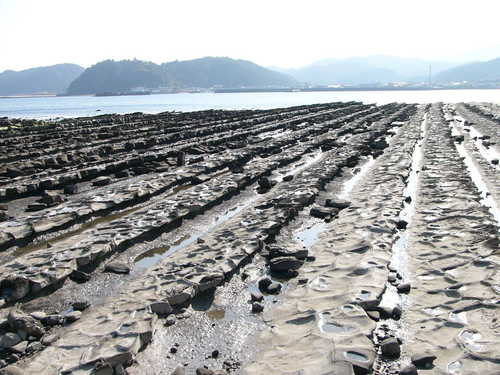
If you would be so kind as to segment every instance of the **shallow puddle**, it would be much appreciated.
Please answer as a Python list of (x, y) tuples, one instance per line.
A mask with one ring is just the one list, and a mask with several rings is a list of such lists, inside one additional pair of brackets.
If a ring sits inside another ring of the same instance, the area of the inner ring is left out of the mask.
[(345, 334), (353, 332), (356, 328), (355, 326), (338, 322), (333, 320), (330, 316), (330, 312), (319, 313), (318, 326), (319, 330), (323, 333)]
[(255, 196), (244, 203), (233, 207), (229, 209), (222, 215), (216, 218), (213, 223), (209, 225), (206, 229), (184, 237), (170, 245), (151, 249), (141, 254), (134, 259), (135, 268), (143, 269), (148, 268), (156, 264), (163, 259), (186, 247), (192, 244), (200, 238), (212, 232), (222, 224), (238, 214), (256, 200), (259, 197)]
[(315, 153), (306, 155), (304, 158), (305, 159), (298, 162), (290, 169), (286, 169), (282, 172), (280, 172), (276, 180), (280, 182), (283, 181), (283, 178), (288, 175), (295, 175), (301, 172), (310, 166), (318, 162), (322, 157), (324, 153), (320, 151)]
[(357, 352), (351, 351), (346, 351), (348, 352), (344, 352), (344, 355), (347, 359), (359, 362), (366, 362), (370, 359), (365, 355)]
[(358, 167), (355, 168), (359, 170), (354, 175), (344, 183), (341, 192), (337, 196), (338, 199), (347, 200), (349, 199), (352, 191), (355, 187), (367, 173), (376, 161), (371, 157), (370, 157)]
[(479, 339), (480, 341), (482, 337), (478, 332), (475, 332), (471, 330), (464, 330), (458, 335), (458, 339), (466, 346), (468, 350), (475, 352), (480, 352), (484, 351), (484, 346), (478, 343)]
[[(322, 220), (311, 218), (306, 224), (306, 228), (295, 232), (295, 239), (299, 241), (304, 246), (309, 249), (317, 242), (321, 233), (327, 228), (328, 224)], [(367, 173), (373, 165), (375, 161), (372, 156), (358, 166), (353, 169), (358, 171), (350, 178), (343, 183), (341, 192), (337, 195), (337, 199), (348, 200), (353, 189)]]
[(463, 366), (461, 362), (459, 361), (455, 361), (450, 363), (449, 363), (447, 367), (448, 372), (453, 375), (457, 375), (461, 374), (461, 371)]
[(298, 240), (306, 247), (309, 248), (318, 240), (319, 236), (325, 229), (328, 224), (323, 221), (317, 221), (306, 229), (301, 231), (297, 233), (296, 238)]

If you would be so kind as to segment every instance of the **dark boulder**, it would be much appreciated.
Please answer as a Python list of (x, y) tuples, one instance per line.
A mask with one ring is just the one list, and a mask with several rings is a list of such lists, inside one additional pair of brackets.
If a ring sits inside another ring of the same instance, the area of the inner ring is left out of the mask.
[(282, 288), (282, 286), (281, 284), (276, 282), (273, 282), (267, 287), (266, 292), (269, 294), (279, 294)]
[(432, 354), (427, 352), (422, 352), (424, 353), (418, 353), (412, 356), (411, 359), (412, 362), (416, 367), (425, 369), (426, 368), (432, 368), (433, 366), (433, 361), (437, 358), (436, 356)]
[(411, 364), (404, 367), (400, 370), (399, 375), (418, 375), (417, 368), (412, 364)]
[(289, 256), (286, 256), (282, 257), (277, 257), (270, 260), (270, 267), (271, 271), (276, 272), (285, 272), (293, 270), (297, 270), (299, 268), (303, 265), (303, 262), (294, 257)]
[(407, 293), (409, 293), (411, 289), (411, 285), (408, 283), (401, 283), (396, 287), (399, 293), (409, 294)]
[(65, 186), (64, 187), (64, 193), (70, 195), (78, 193), (78, 185), (76, 184), (70, 184)]
[(108, 272), (120, 274), (126, 274), (130, 273), (130, 268), (127, 264), (120, 262), (109, 262), (105, 267), (105, 271)]
[(337, 199), (326, 199), (325, 202), (325, 206), (328, 207), (332, 208), (336, 208), (340, 210), (347, 208), (350, 206), (351, 202), (345, 200)]
[(259, 280), (258, 285), (260, 291), (265, 292), (270, 285), (272, 284), (272, 280), (270, 278), (266, 277)]
[(389, 337), (381, 342), (380, 345), (383, 357), (394, 358), (398, 358), (400, 355), (401, 350), (400, 348), (400, 344), (396, 338), (394, 337)]
[(262, 294), (258, 291), (256, 291), (251, 293), (251, 301), (254, 302), (261, 302), (264, 298)]
[(263, 311), (264, 310), (264, 306), (260, 303), (259, 302), (256, 302), (252, 303), (252, 312), (255, 313), (259, 313)]
[(110, 182), (111, 184), (111, 178), (106, 176), (103, 176), (96, 178), (92, 183), (93, 186), (104, 186), (109, 184)]
[(89, 281), (91, 278), (91, 276), (83, 271), (75, 270), (69, 275), (70, 279), (76, 282), (80, 282), (81, 283)]

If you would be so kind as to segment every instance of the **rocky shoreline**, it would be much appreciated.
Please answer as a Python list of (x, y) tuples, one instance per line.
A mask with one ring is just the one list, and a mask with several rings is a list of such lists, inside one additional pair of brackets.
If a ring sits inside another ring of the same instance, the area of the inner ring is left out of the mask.
[[(498, 108), (484, 104), (415, 106), (406, 104), (370, 105), (352, 102), (315, 105), (262, 111), (207, 111), (184, 113), (109, 115), (48, 123), (20, 123), (2, 132), (0, 158), (5, 166), (0, 175), (1, 220), (0, 235), (0, 373), (9, 374), (289, 374), (473, 374), (496, 374), (500, 369), (498, 334), (494, 328), (499, 305), (498, 222), (494, 220), (500, 194), (495, 152), (500, 136), (493, 119)], [(478, 177), (489, 194), (477, 192)], [(309, 243), (296, 239), (313, 235)], [(411, 208), (411, 219), (404, 211)]]

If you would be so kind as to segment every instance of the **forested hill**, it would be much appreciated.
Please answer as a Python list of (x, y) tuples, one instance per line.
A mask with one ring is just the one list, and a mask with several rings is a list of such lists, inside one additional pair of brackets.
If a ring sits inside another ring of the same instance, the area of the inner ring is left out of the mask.
[(483, 62), (477, 62), (461, 65), (442, 72), (435, 77), (435, 80), (441, 82), (459, 82), (466, 81), (470, 82), (493, 81), (500, 81), (500, 58)]
[(67, 91), (69, 95), (92, 94), (106, 92), (125, 92), (138, 87), (152, 88), (165, 87), (185, 88), (240, 87), (289, 87), (294, 85), (298, 82), (288, 75), (270, 70), (248, 61), (217, 57), (207, 57), (198, 59), (185, 61), (175, 61), (159, 65), (154, 63), (137, 60), (125, 60), (121, 61), (107, 60), (99, 63), (87, 69), (76, 79), (72, 82)]
[(84, 68), (78, 65), (72, 64), (60, 64), (51, 66), (32, 68), (27, 70), (17, 71), (7, 70), (0, 74), (0, 96), (26, 95), (39, 94), (56, 94), (65, 92), (69, 84), (83, 72)]

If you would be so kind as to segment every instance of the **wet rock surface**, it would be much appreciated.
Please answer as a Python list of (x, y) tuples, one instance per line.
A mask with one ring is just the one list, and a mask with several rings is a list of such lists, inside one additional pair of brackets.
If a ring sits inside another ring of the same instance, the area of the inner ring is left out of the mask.
[[(462, 144), (451, 138), (458, 126), (452, 121), (449, 126), (443, 124), (445, 117), (452, 118), (453, 108), (436, 106), (432, 107), (430, 114), (432, 123), (425, 155), (425, 168), (420, 175), (422, 192), (417, 206), (414, 238), (410, 246), (412, 261), (410, 265), (416, 285), (410, 292), (412, 305), (407, 314), (410, 330), (408, 346), (412, 361), (419, 369), (419, 373), (431, 373), (438, 372), (464, 374), (494, 373), (499, 371), (499, 348), (496, 325), (498, 310), (498, 261), (498, 224), (490, 206), (482, 201), (477, 186), (477, 179), (482, 173), (470, 168), (475, 164), (467, 164), (467, 158), (473, 157)], [(489, 174), (484, 174), (486, 181)], [(467, 137), (465, 143), (471, 142)]]
[[(0, 157), (8, 167), (0, 167), (0, 249), (0, 371), (6, 373), (71, 374), (328, 374), (493, 374), (499, 371), (496, 319), (498, 304), (498, 229), (494, 211), (499, 197), (496, 153), (498, 108), (486, 103), (422, 106), (391, 104), (380, 107), (351, 102), (315, 105), (263, 111), (206, 111), (187, 113), (109, 115), (47, 123), (29, 121), (2, 133)], [(407, 257), (394, 262), (395, 249), (404, 239)], [(478, 193), (475, 175), (480, 177), (485, 187)], [(424, 155), (420, 164), (413, 162), (417, 151)], [(423, 140), (422, 124), (427, 123), (428, 136)], [(409, 206), (415, 213), (405, 217)]]

